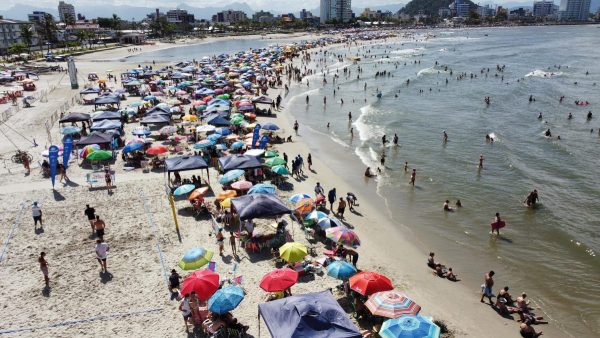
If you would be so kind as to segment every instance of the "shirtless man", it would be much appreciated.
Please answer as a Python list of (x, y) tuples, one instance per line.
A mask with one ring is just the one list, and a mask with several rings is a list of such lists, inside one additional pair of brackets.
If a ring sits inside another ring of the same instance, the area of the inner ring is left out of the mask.
[(483, 165), (484, 157), (481, 153), (479, 160), (479, 164), (478, 167), (481, 168), (483, 168)]
[(484, 297), (487, 297), (491, 305), (492, 303), (493, 305), (492, 298), (493, 297), (494, 297), (492, 289), (494, 284), (493, 276), (495, 275), (495, 272), (492, 270), (490, 271), (484, 275), (484, 284), (482, 284), (482, 293), (481, 297), (480, 302), (484, 303)]
[(536, 332), (534, 328), (531, 326), (531, 322), (530, 321), (526, 321), (520, 325), (520, 333), (522, 337), (527, 338), (536, 338), (542, 335), (542, 331), (538, 332)]
[(415, 185), (416, 173), (416, 169), (413, 169), (410, 180), (410, 184), (413, 186)]
[(104, 221), (100, 219), (99, 215), (96, 215), (96, 219), (94, 222), (94, 227), (98, 239), (103, 239), (104, 234), (106, 225)]

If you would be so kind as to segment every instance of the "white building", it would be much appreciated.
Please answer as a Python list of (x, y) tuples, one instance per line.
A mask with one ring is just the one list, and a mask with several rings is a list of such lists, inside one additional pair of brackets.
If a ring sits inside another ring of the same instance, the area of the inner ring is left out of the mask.
[(493, 8), (492, 9), (488, 3), (487, 5), (483, 6), (478, 6), (477, 8), (477, 12), (481, 19), (482, 18), (483, 18), (495, 16), (495, 11)]
[(26, 42), (22, 39), (21, 34), (21, 26), (28, 26), (32, 30), (33, 36), (31, 43), (31, 45), (36, 45), (38, 42), (37, 36), (34, 24), (30, 22), (26, 21), (15, 20), (7, 19), (0, 19), (0, 55), (3, 55), (7, 53), (7, 51), (12, 45), (21, 43), (26, 45)]
[(555, 6), (553, 1), (549, 0), (542, 0), (540, 1), (534, 1), (533, 6), (533, 16), (538, 17), (545, 17), (550, 16), (555, 14), (556, 10), (556, 6)]
[(559, 20), (576, 21), (586, 21), (589, 17), (591, 1), (589, 0), (561, 0), (559, 11)]
[(74, 6), (71, 4), (65, 3), (64, 1), (60, 1), (58, 6), (58, 10), (59, 16), (61, 22), (66, 22), (68, 18), (71, 21), (76, 21), (76, 16)]
[(348, 22), (352, 19), (351, 0), (320, 0), (320, 22), (323, 24), (329, 21), (334, 20), (338, 22), (344, 23)]

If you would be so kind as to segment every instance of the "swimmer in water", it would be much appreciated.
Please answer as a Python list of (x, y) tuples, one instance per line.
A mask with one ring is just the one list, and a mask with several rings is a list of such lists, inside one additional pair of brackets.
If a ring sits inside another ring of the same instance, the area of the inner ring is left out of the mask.
[(445, 130), (443, 132), (443, 141), (444, 143), (448, 142), (448, 136)]
[(385, 133), (382, 137), (382, 143), (385, 147), (386, 142), (387, 144), (387, 141), (388, 143)]
[(538, 116), (538, 120), (542, 120), (543, 118), (543, 116), (541, 112), (540, 112)]
[(410, 184), (413, 186), (415, 185), (416, 175), (416, 169), (413, 169), (410, 180)]
[(367, 167), (367, 168), (364, 175), (366, 176), (364, 177), (371, 177), (375, 176), (371, 171), (370, 167)]
[(381, 165), (384, 166), (385, 164), (385, 154), (382, 154), (380, 160)]
[(449, 205), (449, 200), (445, 200), (444, 204), (443, 205), (443, 210), (446, 211), (452, 212), (453, 210)]
[(404, 171), (407, 172), (408, 170), (408, 162), (405, 162), (404, 167)]
[(393, 138), (393, 142), (395, 146), (396, 145), (397, 147), (398, 143), (398, 137), (396, 133), (395, 133)]
[(550, 129), (547, 129), (545, 133), (546, 138), (547, 137), (551, 137), (552, 135)]
[(481, 168), (479, 169), (483, 168), (484, 157), (481, 153), (479, 160), (479, 163), (478, 168)]
[(570, 112), (568, 116), (568, 120), (571, 120), (573, 117), (572, 113)]

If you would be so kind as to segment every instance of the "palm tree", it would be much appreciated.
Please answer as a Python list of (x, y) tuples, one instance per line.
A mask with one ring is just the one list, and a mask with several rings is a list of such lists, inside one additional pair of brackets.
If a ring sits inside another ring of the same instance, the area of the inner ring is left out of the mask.
[[(56, 37), (57, 27), (53, 17), (51, 14), (45, 13), (43, 19), (38, 27), (38, 31), (43, 38), (46, 42), (48, 46), (48, 52), (49, 54), (51, 44), (56, 41)], [(41, 38), (40, 43), (41, 45)]]
[(111, 20), (111, 28), (114, 30), (120, 30), (121, 28), (122, 21), (120, 17), (116, 14), (113, 14)]
[(32, 43), (34, 35), (34, 27), (31, 25), (21, 25), (20, 28), (22, 41), (26, 44), (28, 52), (29, 54)]

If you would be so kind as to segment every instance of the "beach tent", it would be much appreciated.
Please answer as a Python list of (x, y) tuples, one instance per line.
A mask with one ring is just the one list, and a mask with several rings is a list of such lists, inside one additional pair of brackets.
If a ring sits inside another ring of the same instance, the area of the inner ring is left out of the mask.
[(110, 129), (118, 130), (120, 131), (122, 127), (122, 123), (120, 121), (112, 120), (107, 120), (109, 119), (105, 120), (95, 121), (90, 128), (92, 130), (112, 130)]
[(169, 107), (164, 105), (157, 105), (159, 106), (155, 106), (148, 110), (144, 113), (145, 117), (147, 115), (155, 114), (164, 115), (171, 115), (171, 112)]
[(99, 106), (100, 105), (105, 105), (114, 104), (118, 106), (120, 106), (120, 98), (117, 96), (102, 96), (95, 98), (94, 103), (95, 107)]
[[(303, 337), (326, 338), (332, 337), (341, 338), (362, 338), (360, 331), (352, 322), (333, 296), (330, 291), (323, 291), (298, 295), (284, 298), (264, 303), (258, 305), (258, 317), (262, 317), (272, 337)], [(260, 335), (260, 321), (259, 323), (259, 337)]]
[(92, 114), (92, 121), (111, 120), (120, 120), (122, 116), (120, 112), (114, 111), (102, 111)]
[(225, 172), (235, 169), (243, 169), (241, 170), (249, 169), (260, 168), (261, 164), (258, 158), (254, 156), (240, 155), (231, 155), (222, 157), (218, 160), (222, 171)]
[(180, 156), (176, 157), (168, 158), (165, 161), (165, 169), (169, 174), (170, 179), (170, 173), (176, 171), (184, 171), (200, 169), (206, 169), (208, 179), (210, 179), (209, 171), (208, 169), (209, 167), (205, 160), (200, 156)]
[(59, 120), (59, 123), (65, 123), (74, 122), (89, 121), (90, 119), (90, 115), (85, 113), (69, 113), (69, 114), (65, 116)]
[(253, 97), (252, 100), (253, 103), (272, 104), (273, 100), (270, 98), (266, 96), (261, 96), (257, 97)]
[(217, 114), (213, 114), (213, 116), (209, 116), (207, 120), (208, 121), (207, 123), (211, 125), (220, 126), (229, 126), (231, 125), (230, 121), (221, 116)]
[(81, 91), (80, 90), (80, 95), (91, 94), (98, 94), (100, 93), (100, 89), (97, 87), (89, 87), (91, 88), (87, 88)]
[(284, 202), (274, 195), (270, 194), (253, 194), (249, 195), (246, 195), (232, 199), (231, 202), (233, 207), (237, 212), (241, 220), (277, 216), (281, 216), (287, 214), (291, 214), (292, 211), (288, 208)]
[(77, 146), (82, 146), (94, 144), (104, 144), (111, 143), (112, 139), (113, 139), (113, 135), (105, 133), (99, 131), (95, 131), (91, 133), (88, 136), (83, 138), (76, 142)]
[(144, 117), (140, 120), (140, 124), (144, 125), (145, 124), (169, 124), (171, 120), (170, 116), (168, 116), (161, 114), (152, 114)]

